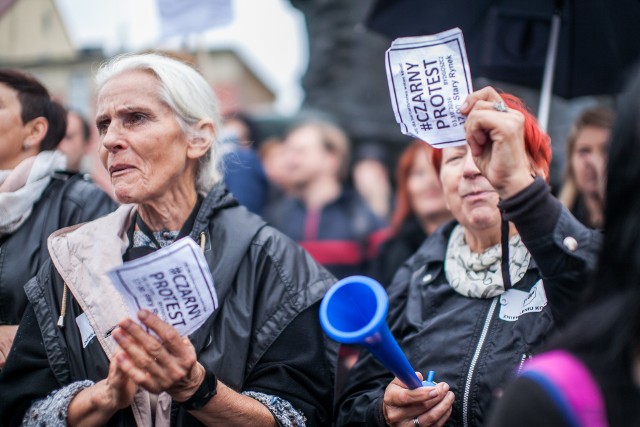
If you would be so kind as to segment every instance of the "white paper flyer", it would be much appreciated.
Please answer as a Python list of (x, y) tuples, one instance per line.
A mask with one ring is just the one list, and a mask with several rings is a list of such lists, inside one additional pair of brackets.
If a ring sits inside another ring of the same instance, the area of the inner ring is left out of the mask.
[(403, 134), (420, 139), (437, 148), (466, 144), (464, 129), (465, 116), (459, 114), (459, 108), (473, 89), (467, 56), (462, 33), (458, 27), (435, 35), (395, 39), (387, 51), (385, 60), (389, 89), (396, 120), (400, 125)]
[(107, 273), (126, 302), (133, 320), (138, 321), (136, 313), (141, 309), (149, 310), (174, 327), (183, 336), (189, 335), (202, 325), (218, 306), (217, 296), (210, 270), (200, 249), (191, 238), (187, 237), (144, 257), (125, 263)]

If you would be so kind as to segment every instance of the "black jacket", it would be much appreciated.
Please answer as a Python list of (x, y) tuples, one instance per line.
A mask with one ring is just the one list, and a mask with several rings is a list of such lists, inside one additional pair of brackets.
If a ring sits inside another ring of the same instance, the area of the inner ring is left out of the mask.
[(27, 299), (23, 289), (28, 280), (35, 276), (40, 267), (49, 256), (46, 243), (47, 239), (52, 232), (64, 227), (92, 220), (113, 211), (116, 207), (115, 202), (105, 193), (81, 174), (70, 174), (59, 172), (54, 174), (51, 181), (34, 207), (30, 216), (13, 234), (0, 237), (0, 325), (6, 324), (15, 325), (19, 323), (27, 304)]
[[(414, 369), (425, 374), (430, 370), (436, 371), (436, 381), (448, 382), (455, 396), (452, 415), (447, 425), (476, 426), (483, 424), (493, 397), (526, 359), (540, 347), (557, 327), (568, 319), (580, 297), (586, 275), (595, 267), (601, 236), (581, 225), (550, 193), (543, 181), (538, 181), (509, 200), (501, 202), (503, 216), (515, 224), (533, 259), (524, 277), (508, 292), (490, 299), (467, 298), (454, 291), (447, 281), (443, 266), (448, 239), (455, 223), (446, 224), (428, 238), (415, 255), (400, 268), (389, 290), (390, 298), (388, 322)], [(349, 378), (339, 404), (338, 425), (385, 426), (381, 408), (384, 389), (393, 378), (370, 354), (362, 353)], [(515, 291), (526, 297), (521, 301), (515, 317), (504, 321)]]
[[(221, 184), (212, 190), (203, 202), (197, 215), (190, 237), (199, 242), (203, 235), (207, 243), (203, 253), (211, 269), (220, 305), (203, 326), (190, 336), (198, 354), (199, 361), (213, 370), (222, 382), (238, 391), (251, 390), (279, 396), (287, 400), (307, 417), (308, 425), (328, 425), (332, 417), (334, 372), (337, 349), (322, 333), (317, 313), (320, 300), (335, 279), (292, 241), (264, 223), (261, 219), (238, 205)], [(86, 378), (97, 381), (107, 376), (108, 362), (106, 355), (95, 338), (83, 349), (75, 319), (82, 311), (76, 301), (68, 305), (64, 329), (56, 328), (55, 323), (60, 312), (63, 284), (59, 273), (49, 262), (26, 288), (30, 305), (20, 326), (14, 346), (0, 379), (0, 420), (8, 426), (17, 424), (32, 401), (66, 384)], [(172, 425), (201, 425), (198, 421), (175, 403), (172, 408)], [(109, 425), (134, 425), (131, 409), (127, 408), (114, 416)]]

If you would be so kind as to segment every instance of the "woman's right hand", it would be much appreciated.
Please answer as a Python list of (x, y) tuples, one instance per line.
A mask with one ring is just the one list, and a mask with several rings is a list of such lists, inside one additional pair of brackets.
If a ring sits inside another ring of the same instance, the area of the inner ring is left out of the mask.
[(0, 325), (0, 368), (1, 370), (4, 366), (7, 358), (19, 325)]
[(110, 364), (108, 377), (104, 380), (105, 384), (105, 396), (113, 407), (117, 410), (130, 406), (133, 401), (134, 396), (137, 389), (137, 384), (120, 368), (118, 360), (118, 354), (124, 351), (118, 347)]
[[(449, 389), (448, 384), (442, 382), (433, 387), (421, 387), (410, 391), (397, 377), (386, 388), (383, 401), (383, 412), (386, 423), (392, 427), (415, 427), (414, 419), (418, 419), (419, 424), (423, 427), (432, 426), (443, 426), (450, 416), (452, 411), (452, 405), (454, 401), (454, 395)], [(422, 376), (418, 374), (422, 381)]]
[(120, 368), (117, 355), (123, 351), (119, 346), (115, 352), (110, 364), (107, 378), (82, 391), (72, 399), (68, 409), (67, 422), (68, 426), (85, 426), (105, 424), (118, 410), (128, 407), (132, 404), (138, 385)]

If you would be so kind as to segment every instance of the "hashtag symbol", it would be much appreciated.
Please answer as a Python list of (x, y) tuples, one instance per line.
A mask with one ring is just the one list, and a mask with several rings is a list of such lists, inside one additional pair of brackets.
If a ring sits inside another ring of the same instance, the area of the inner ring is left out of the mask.
[(421, 123), (420, 128), (424, 131), (431, 130), (432, 128), (432, 126), (427, 122), (425, 123)]

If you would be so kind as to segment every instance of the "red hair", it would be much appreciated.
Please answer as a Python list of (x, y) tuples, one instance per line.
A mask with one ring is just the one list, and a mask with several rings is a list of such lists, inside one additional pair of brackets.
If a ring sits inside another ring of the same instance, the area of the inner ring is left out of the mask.
[(395, 201), (395, 209), (390, 221), (390, 225), (393, 234), (396, 234), (405, 220), (411, 215), (413, 210), (411, 205), (408, 187), (408, 183), (415, 157), (420, 150), (424, 150), (427, 154), (428, 158), (431, 158), (431, 152), (436, 151), (426, 143), (420, 140), (414, 140), (403, 152), (398, 161), (396, 169), (396, 181), (397, 185)]
[[(524, 116), (525, 121), (524, 126), (524, 137), (527, 154), (534, 168), (541, 170), (545, 176), (548, 183), (550, 175), (551, 150), (550, 137), (539, 128), (536, 118), (531, 114), (522, 100), (515, 96), (507, 93), (502, 93), (500, 95), (508, 107), (521, 112)], [(431, 160), (438, 174), (440, 173), (442, 158), (442, 150), (436, 149), (432, 151)]]

